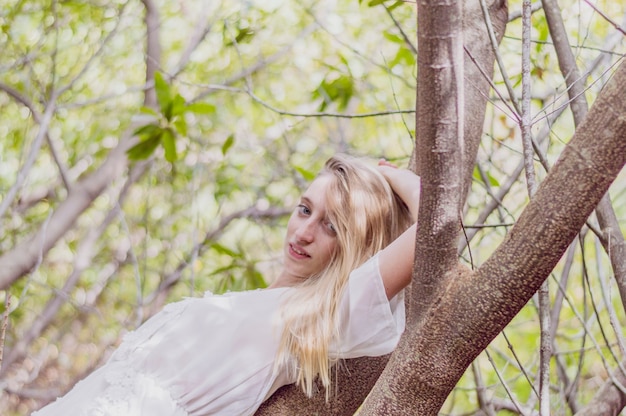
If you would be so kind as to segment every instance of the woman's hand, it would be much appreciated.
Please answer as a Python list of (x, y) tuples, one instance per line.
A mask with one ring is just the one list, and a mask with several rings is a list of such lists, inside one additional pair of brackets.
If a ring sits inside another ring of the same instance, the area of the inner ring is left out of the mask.
[(390, 185), (394, 191), (405, 203), (408, 207), (413, 219), (417, 221), (421, 184), (420, 186), (420, 177), (408, 169), (402, 169), (382, 158), (378, 164), (378, 168)]

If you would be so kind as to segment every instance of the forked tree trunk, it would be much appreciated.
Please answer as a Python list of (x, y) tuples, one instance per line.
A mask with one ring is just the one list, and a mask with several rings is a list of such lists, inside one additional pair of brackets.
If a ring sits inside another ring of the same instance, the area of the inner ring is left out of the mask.
[[(501, 331), (530, 299), (552, 270), (600, 200), (626, 163), (626, 102), (623, 98), (623, 87), (626, 83), (626, 63), (622, 63), (596, 100), (586, 118), (503, 242), (484, 264), (473, 272), (460, 266), (441, 296), (417, 326), (409, 327), (364, 407), (363, 415), (398, 414), (436, 415), (450, 392), (473, 360)], [(393, 394), (394, 402), (389, 401), (389, 394)]]

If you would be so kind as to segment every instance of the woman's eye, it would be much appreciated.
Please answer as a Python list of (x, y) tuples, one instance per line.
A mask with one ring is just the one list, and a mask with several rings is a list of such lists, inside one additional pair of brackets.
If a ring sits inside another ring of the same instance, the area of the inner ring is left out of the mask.
[(333, 224), (329, 222), (327, 222), (326, 225), (328, 229), (332, 234), (336, 235), (337, 233), (337, 232)]
[(301, 204), (296, 207), (298, 207), (298, 211), (302, 214), (306, 215), (310, 215), (311, 212), (309, 208), (306, 206), (302, 204)]

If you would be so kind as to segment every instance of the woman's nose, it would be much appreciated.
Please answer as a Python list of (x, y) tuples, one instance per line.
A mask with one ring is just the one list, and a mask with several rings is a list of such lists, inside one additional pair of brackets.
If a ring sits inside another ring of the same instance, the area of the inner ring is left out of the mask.
[(296, 237), (298, 241), (307, 243), (311, 243), (314, 239), (314, 225), (313, 221), (305, 221), (296, 229)]

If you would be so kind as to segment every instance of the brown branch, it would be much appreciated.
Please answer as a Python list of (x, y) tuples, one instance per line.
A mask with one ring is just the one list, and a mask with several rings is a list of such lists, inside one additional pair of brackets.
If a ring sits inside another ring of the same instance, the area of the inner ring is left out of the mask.
[(231, 222), (237, 219), (245, 218), (256, 219), (273, 219), (283, 217), (291, 213), (290, 209), (275, 207), (261, 210), (254, 206), (235, 212), (221, 219), (217, 227), (207, 232), (202, 241), (195, 245), (186, 259), (182, 260), (173, 271), (163, 278), (157, 289), (150, 295), (146, 297), (145, 302), (147, 304), (156, 303), (149, 308), (153, 311), (160, 309), (168, 293), (180, 280), (184, 271), (192, 264), (191, 260), (201, 255), (207, 248), (209, 244), (219, 238)]
[(0, 204), (0, 217), (4, 216), (10, 205), (26, 180), (29, 172), (36, 160), (44, 138), (48, 135), (48, 129), (51, 121), (56, 109), (56, 102), (57, 96), (55, 92), (53, 92), (47, 105), (39, 126), (39, 129), (26, 159), (24, 163), (19, 171), (15, 182), (4, 196)]
[(54, 296), (49, 300), (34, 323), (30, 327), (27, 332), (21, 335), (7, 356), (5, 368), (0, 368), (0, 377), (6, 373), (8, 366), (24, 357), (31, 343), (47, 329), (60, 309), (66, 302), (72, 289), (76, 286), (84, 270), (90, 265), (93, 258), (96, 253), (95, 244), (102, 234), (115, 218), (131, 187), (144, 173), (147, 163), (139, 163), (131, 172), (118, 197), (116, 204), (107, 214), (99, 226), (90, 229), (90, 231), (78, 246), (74, 258), (73, 270), (65, 282), (63, 288), (56, 292)]
[[(588, 106), (585, 95), (584, 79), (581, 75), (576, 63), (575, 57), (571, 50), (558, 4), (555, 0), (542, 0), (550, 32), (556, 51), (560, 68), (567, 85), (571, 108), (574, 119), (574, 123), (577, 127), (587, 116)], [(601, 241), (605, 250), (608, 254), (615, 277), (624, 310), (626, 310), (626, 243), (617, 218), (607, 193), (603, 197), (596, 209), (596, 215), (603, 233)], [(626, 395), (618, 389), (615, 393), (610, 395), (611, 399), (616, 401), (615, 406), (621, 404), (622, 408), (626, 405)], [(613, 383), (609, 380), (606, 387), (600, 390), (597, 394), (605, 394), (606, 390), (610, 390)], [(615, 372), (620, 373), (619, 368)], [(591, 7), (596, 8), (588, 2)]]
[[(32, 115), (34, 122), (41, 125), (41, 116), (32, 102), (15, 89), (0, 82), (0, 90), (4, 91), (18, 102), (28, 108)], [(68, 191), (70, 188), (70, 182), (67, 174), (67, 170), (60, 160), (56, 151), (56, 149), (47, 131), (45, 131), (45, 137), (47, 142), (52, 156), (59, 170), (62, 181)]]
[[(193, 32), (187, 45), (181, 56), (177, 65), (170, 75), (175, 78), (185, 67), (189, 61), (192, 54), (209, 33), (212, 27), (212, 22), (205, 23), (207, 16), (203, 14), (199, 16)], [(207, 12), (210, 8), (203, 8)]]
[[(600, 389), (596, 393), (591, 401), (579, 411), (574, 416), (615, 416), (619, 414), (626, 405), (626, 396), (613, 380), (623, 386), (626, 385), (626, 377), (623, 371), (618, 368), (611, 375)], [(621, 364), (626, 366), (626, 361)]]
[[(4, 289), (28, 272), (38, 263), (56, 243), (73, 225), (77, 219), (110, 184), (110, 183), (124, 172), (128, 162), (126, 155), (126, 151), (133, 143), (131, 132), (137, 127), (132, 125), (122, 136), (117, 147), (112, 150), (99, 168), (73, 187), (66, 200), (61, 203), (51, 215), (46, 226), (42, 226), (37, 232), (15, 246), (9, 251), (0, 256), (0, 289)], [(160, 47), (158, 35), (158, 12), (152, 0), (143, 0), (146, 10), (147, 43), (146, 50), (146, 75), (149, 81), (153, 81), (154, 74), (157, 70), (160, 57)], [(146, 106), (156, 106), (156, 97), (153, 87), (146, 92), (145, 102)], [(46, 114), (53, 109), (53, 98), (48, 105)], [(0, 206), (0, 216), (2, 211)]]
[[(509, 23), (522, 17), (522, 9), (518, 9), (518, 10), (513, 11), (509, 14), (508, 19)], [(531, 9), (531, 13), (534, 13), (542, 9), (542, 5), (541, 2), (535, 2), (534, 4), (533, 2)]]
[(594, 10), (604, 19), (613, 26), (618, 31), (625, 35), (626, 35), (626, 31), (617, 23), (613, 21), (610, 17), (603, 12), (595, 5), (588, 0), (585, 0), (585, 3), (591, 7)]
[(149, 107), (156, 108), (157, 105), (156, 94), (154, 87), (154, 78), (155, 74), (160, 67), (161, 55), (161, 46), (159, 36), (160, 33), (159, 28), (159, 16), (157, 7), (152, 0), (142, 0), (145, 10), (145, 15), (144, 19), (146, 27), (146, 85), (152, 86), (146, 90), (144, 100), (144, 106)]
[(3, 364), (3, 359), (5, 343), (6, 330), (7, 330), (10, 311), (11, 303), (11, 295), (8, 289), (5, 293), (4, 308), (5, 308), (2, 319), (0, 330), (0, 372), (8, 365), (5, 361)]
[(306, 397), (301, 388), (293, 384), (281, 388), (264, 403), (255, 414), (255, 416), (282, 416), (305, 415), (342, 416), (352, 415), (357, 411), (363, 400), (371, 390), (387, 362), (389, 355), (379, 357), (366, 357), (347, 360), (339, 364), (336, 375), (336, 387), (330, 400), (327, 404), (320, 384), (319, 393), (310, 398)]

